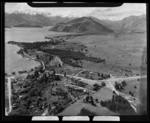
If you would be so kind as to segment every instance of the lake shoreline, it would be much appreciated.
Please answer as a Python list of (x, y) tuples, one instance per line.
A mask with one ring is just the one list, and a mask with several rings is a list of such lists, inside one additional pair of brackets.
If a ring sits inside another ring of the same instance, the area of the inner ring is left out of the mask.
[(27, 42), (33, 42), (42, 41), (46, 41), (46, 39), (44, 37), (50, 34), (54, 35), (56, 33), (50, 32), (47, 30), (51, 27), (47, 26), (49, 27), (37, 28), (19, 28), (15, 27), (11, 28), (5, 28), (5, 73), (9, 74), (10, 76), (14, 71), (17, 75), (18, 73), (18, 71), (30, 70), (30, 69), (40, 65), (39, 62), (27, 59), (28, 58), (23, 58), (22, 56), (17, 54), (16, 52), (21, 48), (17, 47), (19, 46), (13, 45), (8, 44), (8, 41), (12, 41)]

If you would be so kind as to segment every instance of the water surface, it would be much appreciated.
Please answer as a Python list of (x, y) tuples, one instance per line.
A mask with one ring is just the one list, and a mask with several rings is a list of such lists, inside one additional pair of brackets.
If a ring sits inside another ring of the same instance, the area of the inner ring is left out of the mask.
[(8, 41), (28, 42), (32, 42), (43, 41), (49, 40), (44, 38), (44, 37), (48, 35), (54, 35), (59, 34), (59, 33), (48, 31), (50, 27), (36, 28), (24, 28), (18, 27), (20, 28), (15, 27), (17, 28), (5, 28), (5, 73), (12, 74), (10, 73), (14, 72), (18, 73), (18, 71), (25, 70), (29, 70), (34, 67), (40, 65), (40, 63), (36, 61), (31, 60), (27, 58), (23, 58), (22, 56), (17, 54), (17, 52), (20, 48), (18, 46), (10, 44), (8, 44)]

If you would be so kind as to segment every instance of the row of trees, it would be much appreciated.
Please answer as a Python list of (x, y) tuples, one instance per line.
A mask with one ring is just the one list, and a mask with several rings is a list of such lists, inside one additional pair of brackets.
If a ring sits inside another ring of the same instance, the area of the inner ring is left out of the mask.
[[(26, 73), (27, 73), (27, 70), (22, 70), (24, 71), (18, 71), (19, 74)], [(16, 75), (16, 72), (13, 72), (10, 74), (15, 75)], [(6, 76), (9, 74), (5, 73), (5, 77)]]
[(91, 112), (91, 111), (85, 108), (83, 108), (79, 111), (81, 112), (77, 115), (80, 116), (96, 116), (98, 115), (94, 112)]
[(55, 42), (45, 41), (31, 42), (20, 42), (10, 41), (7, 43), (12, 44), (14, 44), (22, 47), (26, 49), (38, 49), (42, 46), (45, 45), (43, 46), (51, 44), (52, 45), (57, 45), (62, 42)]
[(93, 106), (96, 106), (94, 98), (90, 95), (86, 96), (86, 98), (82, 101), (85, 103), (89, 103)]
[(100, 104), (105, 107), (106, 107), (110, 110), (114, 112), (125, 113), (126, 112), (135, 113), (131, 106), (129, 102), (121, 96), (119, 95), (114, 94), (111, 100), (101, 101)]
[[(100, 72), (96, 73), (93, 74), (92, 72), (92, 74), (88, 71), (84, 71), (80, 74), (82, 75), (83, 74), (86, 76), (84, 77), (92, 80), (96, 80), (94, 79), (98, 80), (102, 80), (105, 79), (110, 78), (110, 75), (105, 73), (98, 73)], [(95, 79), (95, 77), (96, 77), (96, 78)]]
[(89, 57), (85, 56), (85, 54), (79, 51), (78, 52), (70, 51), (68, 52), (67, 50), (55, 49), (40, 49), (40, 50), (49, 54), (52, 54), (60, 57), (64, 63), (72, 65), (75, 67), (82, 67), (76, 63), (71, 62), (70, 58), (71, 59), (76, 60), (85, 60), (97, 63), (105, 61), (104, 59), (93, 57)]
[(74, 96), (72, 97), (76, 97), (74, 98), (81, 96), (86, 94), (82, 91), (84, 90), (78, 90), (71, 87), (68, 87), (68, 92), (72, 95)]
[(84, 87), (88, 85), (88, 84), (83, 82), (79, 80), (73, 80), (74, 82), (77, 86)]

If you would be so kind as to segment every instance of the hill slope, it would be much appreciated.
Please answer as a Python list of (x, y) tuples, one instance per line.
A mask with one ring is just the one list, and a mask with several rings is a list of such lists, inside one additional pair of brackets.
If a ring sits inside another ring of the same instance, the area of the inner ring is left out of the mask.
[(68, 32), (83, 33), (88, 33), (92, 34), (90, 33), (96, 34), (94, 33), (99, 34), (107, 34), (112, 33), (114, 32), (110, 29), (106, 27), (100, 23), (99, 23), (91, 18), (87, 17), (81, 17), (83, 18), (78, 18), (73, 20), (66, 23), (60, 23), (55, 26), (49, 30), (51, 31), (64, 32)]
[(130, 32), (128, 33), (133, 32), (145, 32), (146, 30), (146, 16), (144, 15), (140, 15), (142, 16), (133, 16), (127, 17), (122, 20), (122, 28), (123, 30), (121, 31)]
[(146, 30), (146, 15), (141, 15), (139, 16), (133, 16), (125, 17), (124, 19), (116, 21), (106, 20), (100, 20), (94, 17), (91, 17), (91, 18), (99, 23), (100, 23), (112, 30), (114, 30), (114, 32), (121, 33), (128, 33), (141, 32), (145, 32)]

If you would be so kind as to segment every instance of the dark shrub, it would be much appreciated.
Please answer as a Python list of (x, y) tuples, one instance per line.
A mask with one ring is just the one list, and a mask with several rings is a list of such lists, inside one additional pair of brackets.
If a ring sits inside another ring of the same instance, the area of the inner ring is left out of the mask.
[(79, 114), (77, 115), (80, 116), (96, 116), (96, 113), (90, 111), (90, 110), (83, 108), (82, 108)]

